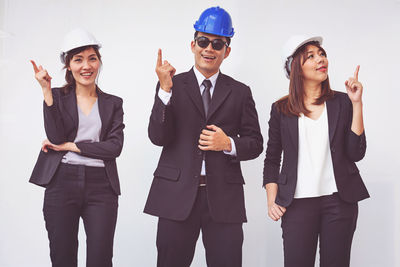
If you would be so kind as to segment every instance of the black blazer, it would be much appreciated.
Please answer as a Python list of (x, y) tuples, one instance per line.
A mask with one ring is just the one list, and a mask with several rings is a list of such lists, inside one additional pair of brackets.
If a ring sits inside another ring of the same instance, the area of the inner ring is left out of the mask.
[[(120, 187), (116, 163), (116, 159), (121, 153), (124, 138), (123, 133), (124, 126), (123, 121), (123, 116), (122, 99), (118, 97), (97, 90), (99, 113), (102, 124), (100, 136), (100, 141), (91, 143), (77, 142), (76, 145), (81, 151), (81, 155), (89, 157), (103, 160), (104, 162), (107, 175), (110, 181), (111, 186), (116, 194), (120, 195)], [(66, 142), (73, 142), (76, 136), (79, 123), (78, 118), (78, 109), (75, 90), (71, 90), (69, 93), (65, 94), (58, 88), (52, 88), (53, 100), (53, 105), (49, 107), (45, 103), (43, 104), (44, 116), (44, 122), (46, 134), (49, 141), (55, 144), (60, 144)], [(40, 186), (45, 186), (49, 184), (56, 171), (61, 160), (67, 152), (63, 151), (58, 152), (50, 150), (46, 153), (41, 151), (34, 168), (29, 181)]]
[[(353, 203), (369, 197), (368, 192), (362, 180), (355, 162), (359, 161), (364, 157), (366, 149), (366, 140), (364, 131), (360, 136), (351, 131), (352, 115), (352, 105), (350, 100), (345, 93), (335, 91), (334, 97), (326, 101), (328, 118), (330, 146), (335, 179), (339, 195), (342, 200)], [(275, 202), (279, 205), (286, 207), (289, 206), (294, 196), (297, 180), (298, 146), (298, 117), (294, 116), (287, 116), (277, 111), (276, 102), (271, 107), (271, 113), (269, 123), (269, 137), (264, 164), (263, 184), (272, 183), (278, 183), (278, 193)], [(281, 156), (283, 150), (284, 155), (282, 167), (280, 171)]]
[(164, 105), (158, 96), (159, 84), (157, 85), (155, 100), (150, 118), (148, 130), (150, 140), (155, 144), (163, 147), (145, 207), (144, 212), (161, 217), (176, 220), (185, 220), (189, 215), (197, 194), (203, 156), (203, 152), (198, 147), (198, 142), (201, 132), (206, 125), (213, 124), (221, 128), (228, 136), (232, 137), (236, 145), (237, 157), (232, 157), (220, 151), (209, 151), (205, 152), (207, 183), (206, 187), (210, 212), (213, 219), (218, 222), (242, 222), (246, 221), (243, 186), (244, 182), (240, 165), (240, 161), (253, 159), (259, 156), (263, 149), (263, 141), (254, 102), (249, 87), (221, 73), (219, 74), (215, 87), (208, 116), (206, 119), (198, 83), (192, 68), (189, 72), (179, 74), (173, 78), (172, 96), (169, 105)]

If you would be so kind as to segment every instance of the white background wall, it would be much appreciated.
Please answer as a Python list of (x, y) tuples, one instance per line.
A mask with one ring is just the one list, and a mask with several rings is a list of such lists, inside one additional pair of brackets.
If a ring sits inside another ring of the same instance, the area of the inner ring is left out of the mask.
[[(400, 92), (398, 83), (400, 55), (400, 0), (331, 0), (327, 1), (307, 0), (196, 1), (50, 0), (0, 0), (0, 30), (10, 33), (0, 40), (0, 267), (36, 267), (50, 266), (48, 243), (42, 212), (44, 189), (27, 183), (44, 137), (41, 90), (34, 77), (29, 59), (33, 59), (44, 66), (53, 77), (52, 86), (60, 86), (64, 83), (62, 67), (58, 55), (61, 41), (65, 33), (78, 26), (88, 28), (103, 44), (102, 52), (104, 66), (98, 83), (104, 91), (123, 97), (126, 123), (124, 150), (118, 161), (122, 190), (115, 240), (114, 265), (118, 267), (135, 266), (146, 267), (156, 265), (155, 235), (157, 219), (142, 212), (161, 149), (151, 144), (147, 137), (147, 126), (157, 79), (154, 71), (158, 47), (162, 48), (164, 56), (176, 67), (178, 73), (188, 70), (193, 64), (193, 56), (189, 47), (194, 31), (192, 25), (206, 7), (218, 5), (228, 10), (232, 17), (236, 33), (232, 41), (232, 51), (220, 70), (251, 86), (256, 103), (265, 144), (267, 140), (267, 125), (271, 103), (287, 92), (288, 81), (283, 74), (280, 58), (281, 46), (290, 35), (301, 33), (321, 34), (325, 39), (324, 45), (330, 61), (329, 73), (332, 89), (344, 91), (344, 81), (352, 75), (357, 64), (361, 65), (360, 80), (364, 85), (364, 113), (368, 148), (366, 156), (358, 166), (372, 197), (360, 203), (360, 213), (352, 251), (352, 266), (373, 267), (385, 267), (400, 266), (400, 184), (398, 170), (400, 163), (398, 138), (400, 127), (398, 115)], [(264, 152), (258, 159), (242, 164), (246, 181), (245, 194), (249, 222), (244, 225), (245, 239), (243, 250), (243, 267), (283, 266), (282, 240), (280, 224), (268, 219), (265, 192), (261, 187)], [(200, 238), (192, 266), (206, 266)], [(79, 257), (80, 267), (85, 265), (85, 234), (81, 227)]]

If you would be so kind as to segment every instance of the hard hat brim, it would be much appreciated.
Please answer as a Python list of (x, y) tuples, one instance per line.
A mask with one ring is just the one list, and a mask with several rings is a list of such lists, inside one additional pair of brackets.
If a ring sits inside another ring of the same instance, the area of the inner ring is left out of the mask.
[(194, 25), (194, 29), (199, 32), (210, 34), (218, 36), (227, 37), (232, 38), (234, 34), (234, 30), (232, 27), (232, 32), (229, 34), (224, 34), (226, 33), (212, 31), (199, 27), (195, 24)]
[(297, 51), (297, 50), (305, 44), (312, 42), (318, 42), (320, 46), (321, 44), (322, 46), (323, 38), (320, 36), (315, 36), (310, 38), (309, 38), (303, 41), (299, 44), (297, 46), (294, 50), (292, 54), (289, 56), (293, 56)]

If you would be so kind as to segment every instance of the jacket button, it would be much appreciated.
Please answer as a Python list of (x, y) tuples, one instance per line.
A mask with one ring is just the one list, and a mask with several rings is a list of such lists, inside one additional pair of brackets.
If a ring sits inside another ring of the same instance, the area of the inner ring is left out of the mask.
[(200, 149), (198, 152), (198, 155), (202, 155), (202, 151)]
[(332, 153), (335, 153), (335, 148), (333, 146), (331, 149)]

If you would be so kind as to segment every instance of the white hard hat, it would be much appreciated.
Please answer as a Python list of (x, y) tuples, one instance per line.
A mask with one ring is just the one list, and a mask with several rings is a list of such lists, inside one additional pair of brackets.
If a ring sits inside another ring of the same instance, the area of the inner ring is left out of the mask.
[(100, 49), (101, 45), (91, 33), (81, 28), (77, 28), (66, 34), (64, 38), (63, 43), (60, 54), (60, 58), (62, 63), (65, 64), (65, 60), (67, 53), (73, 49), (85, 46), (92, 45), (98, 46)]
[(295, 35), (291, 37), (290, 37), (283, 47), (282, 52), (282, 56), (283, 66), (285, 74), (288, 79), (290, 78), (290, 70), (293, 57), (292, 57), (299, 48), (305, 44), (311, 42), (318, 42), (320, 46), (321, 44), (322, 46), (323, 37), (319, 36)]

